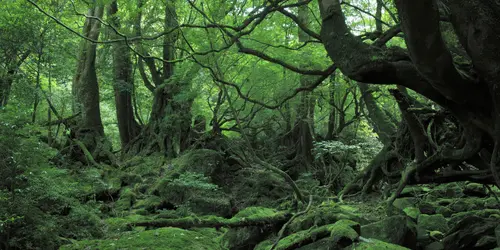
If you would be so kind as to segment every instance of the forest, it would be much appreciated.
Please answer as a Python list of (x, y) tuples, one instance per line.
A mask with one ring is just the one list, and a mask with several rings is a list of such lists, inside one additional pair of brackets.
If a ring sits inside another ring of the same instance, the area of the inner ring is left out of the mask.
[(332, 250), (337, 249), (500, 250), (500, 1), (494, 0), (62, 0), (0, 0), (0, 250), (64, 249), (101, 250), (111, 249), (190, 250)]

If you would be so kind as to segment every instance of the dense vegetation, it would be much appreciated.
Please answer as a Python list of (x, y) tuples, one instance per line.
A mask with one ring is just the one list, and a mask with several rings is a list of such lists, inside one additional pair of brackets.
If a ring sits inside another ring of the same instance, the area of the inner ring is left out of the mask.
[(208, 0), (107, 0), (69, 1), (4, 0), (0, 6), (0, 249), (422, 249), (500, 249), (500, 176), (498, 167), (500, 146), (500, 35), (500, 3), (492, 0), (339, 0)]

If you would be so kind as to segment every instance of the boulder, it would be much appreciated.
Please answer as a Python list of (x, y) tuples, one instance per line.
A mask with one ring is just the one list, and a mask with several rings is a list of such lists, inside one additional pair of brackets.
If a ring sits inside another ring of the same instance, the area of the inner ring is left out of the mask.
[(416, 244), (416, 225), (409, 219), (405, 216), (398, 215), (389, 217), (377, 222), (366, 225), (361, 227), (361, 235), (366, 238), (373, 238), (390, 243), (407, 247), (415, 250)]

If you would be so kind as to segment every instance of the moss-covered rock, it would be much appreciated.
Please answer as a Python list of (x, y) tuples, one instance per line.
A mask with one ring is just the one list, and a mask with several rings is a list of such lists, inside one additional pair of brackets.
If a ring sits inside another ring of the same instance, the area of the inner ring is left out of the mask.
[(500, 225), (496, 227), (495, 230), (495, 235), (498, 247), (499, 245), (500, 247)]
[(282, 177), (277, 174), (264, 169), (250, 168), (245, 168), (236, 172), (234, 178), (234, 184), (231, 188), (231, 192), (235, 198), (235, 205), (240, 209), (251, 206), (277, 207), (282, 202), (284, 197), (290, 196), (293, 192), (289, 186)]
[(331, 224), (343, 219), (355, 221), (361, 224), (366, 224), (367, 222), (361, 215), (354, 212), (355, 208), (345, 205), (340, 205), (334, 202), (330, 201), (331, 202), (323, 202), (320, 206), (314, 207), (307, 213), (295, 219), (289, 226), (287, 232), (296, 232), (310, 228), (314, 226), (321, 226)]
[(500, 210), (496, 209), (483, 209), (479, 210), (475, 210), (463, 212), (456, 213), (452, 215), (448, 222), (448, 226), (452, 227), (458, 223), (458, 222), (463, 220), (463, 219), (471, 216), (475, 216), (483, 218), (487, 218), (491, 217), (500, 216)]
[(406, 198), (399, 198), (394, 201), (393, 204), (395, 207), (401, 209), (399, 210), (403, 210), (406, 208), (411, 207), (415, 207), (417, 203), (417, 199), (415, 198), (408, 197)]
[(486, 197), (487, 195), (486, 189), (483, 184), (475, 183), (469, 183), (464, 187), (463, 192), (464, 194), (468, 196), (479, 197)]
[(105, 240), (88, 240), (75, 242), (74, 244), (62, 246), (60, 250), (74, 250), (78, 249), (85, 250), (94, 250), (141, 249), (170, 250), (190, 250), (194, 249), (207, 250), (214, 250), (223, 249), (219, 244), (217, 238), (213, 238), (213, 234), (206, 234), (201, 232), (191, 231), (175, 228), (162, 228), (154, 230), (150, 230), (136, 233), (124, 234), (118, 238)]
[(455, 212), (462, 212), (467, 211), (474, 210), (478, 209), (478, 205), (475, 204), (474, 200), (468, 199), (457, 199), (454, 203), (450, 204), (449, 207), (451, 209)]
[(424, 195), (432, 190), (431, 189), (427, 187), (423, 186), (409, 186), (405, 187), (399, 196), (400, 197), (415, 197), (423, 195)]
[[(125, 217), (112, 217), (105, 219), (105, 224), (107, 225), (107, 229), (106, 231), (108, 235), (114, 235), (122, 233), (126, 231), (130, 231), (132, 229), (128, 227), (129, 222), (130, 223), (148, 220), (148, 217), (142, 215), (132, 214)], [(139, 228), (134, 228), (137, 230), (142, 230)]]
[(433, 203), (424, 201), (418, 204), (418, 208), (420, 212), (420, 213), (425, 214), (435, 214), (437, 209), (437, 206), (434, 204)]
[(350, 246), (346, 248), (343, 249), (348, 250), (373, 250), (377, 249), (392, 250), (406, 250), (410, 249), (399, 245), (389, 243), (375, 239), (367, 239), (364, 241), (353, 244)]
[(437, 206), (436, 212), (437, 214), (441, 214), (445, 217), (447, 218), (453, 215), (454, 211), (449, 208), (445, 206), (439, 206), (438, 208)]
[(490, 197), (485, 200), (484, 201), (484, 205), (482, 205), (486, 208), (493, 209), (500, 209), (500, 203), (497, 199), (493, 197)]
[(456, 198), (464, 196), (462, 188), (456, 183), (449, 183), (447, 184), (443, 184), (435, 187), (427, 194), (429, 195), (431, 199), (442, 198)]
[(442, 215), (441, 214), (429, 215), (425, 214), (421, 214), (418, 218), (417, 223), (418, 227), (422, 228), (428, 231), (437, 231), (445, 233), (449, 230), (449, 226), (448, 226), (446, 218)]
[(392, 216), (383, 220), (363, 226), (361, 228), (361, 235), (366, 238), (372, 238), (395, 244), (400, 245), (414, 249), (416, 246), (416, 225), (409, 219), (405, 216)]
[[(297, 232), (287, 236), (281, 239), (276, 246), (275, 249), (295, 249), (301, 247), (301, 249), (317, 249), (314, 242), (324, 239), (326, 240), (321, 242), (321, 244), (329, 244), (332, 249), (339, 249), (350, 245), (359, 237), (360, 225), (356, 222), (348, 220), (340, 220), (335, 223)], [(258, 250), (268, 249), (273, 245), (273, 241), (267, 241), (261, 243), (254, 249)], [(314, 244), (311, 246), (307, 245)]]

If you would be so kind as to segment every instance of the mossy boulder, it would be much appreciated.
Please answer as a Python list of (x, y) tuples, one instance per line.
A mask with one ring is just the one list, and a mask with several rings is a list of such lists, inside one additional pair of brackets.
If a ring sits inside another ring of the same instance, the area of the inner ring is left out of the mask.
[(447, 184), (443, 184), (435, 187), (427, 194), (429, 195), (431, 199), (442, 198), (455, 198), (464, 196), (462, 188), (456, 183), (449, 183)]
[(287, 229), (289, 233), (308, 229), (314, 226), (321, 226), (331, 224), (343, 219), (348, 220), (355, 221), (361, 224), (366, 224), (368, 221), (359, 214), (355, 212), (355, 208), (345, 205), (341, 205), (331, 201), (328, 202), (325, 202), (320, 205), (316, 207), (311, 208), (309, 212), (297, 218), (291, 223)]
[(475, 183), (469, 183), (464, 187), (463, 192), (464, 194), (468, 196), (476, 197), (480, 197), (482, 198), (487, 196), (486, 188), (485, 188), (483, 184)]
[(395, 200), (394, 199), (393, 205), (401, 210), (402, 210), (409, 207), (415, 207), (417, 203), (417, 199), (416, 198), (406, 197), (404, 198), (399, 198)]
[[(236, 228), (232, 228), (227, 231), (222, 238), (223, 245), (229, 249), (253, 249), (258, 243), (262, 241), (273, 231), (278, 231), (280, 228), (273, 228), (273, 226), (260, 227), (254, 226), (248, 226), (250, 227)], [(262, 207), (248, 207), (238, 212), (233, 218), (260, 218), (271, 217), (278, 212), (274, 209)]]
[[(359, 237), (360, 225), (356, 222), (348, 220), (340, 220), (335, 223), (297, 232), (289, 235), (279, 240), (278, 244), (276, 245), (275, 249), (298, 249), (307, 250), (318, 249), (318, 245), (314, 242), (320, 241), (319, 245), (329, 245), (331, 249), (340, 249), (350, 245)], [(274, 241), (269, 240), (261, 243), (254, 249), (258, 250), (267, 250), (273, 245)]]
[(431, 191), (431, 189), (427, 187), (423, 186), (408, 186), (404, 188), (399, 196), (400, 197), (417, 197), (425, 194)]
[(234, 178), (234, 184), (231, 188), (231, 192), (235, 198), (235, 204), (238, 209), (242, 209), (246, 207), (254, 206), (277, 207), (282, 202), (285, 197), (289, 196), (294, 193), (289, 186), (281, 176), (268, 170), (256, 168), (245, 168), (236, 172)]
[(435, 214), (437, 209), (437, 206), (434, 204), (433, 203), (424, 201), (418, 204), (418, 208), (420, 212), (420, 213), (425, 214)]
[[(127, 224), (135, 222), (148, 220), (148, 217), (146, 216), (136, 214), (132, 214), (124, 217), (111, 217), (104, 220), (106, 225), (107, 225), (107, 229), (106, 231), (108, 235), (113, 235), (122, 233), (126, 231), (129, 231), (133, 228), (130, 228)], [(133, 229), (140, 230), (142, 230), (140, 228), (136, 227)]]
[(215, 232), (211, 233), (205, 233), (202, 231), (192, 231), (168, 227), (154, 230), (149, 230), (141, 232), (131, 233), (122, 235), (113, 239), (101, 240), (90, 240), (78, 241), (69, 245), (65, 245), (60, 248), (62, 250), (75, 250), (79, 249), (84, 250), (100, 250), (135, 249), (176, 250), (190, 250), (194, 249), (205, 250), (215, 250), (222, 249), (217, 239), (214, 235), (218, 235)]
[(497, 199), (493, 197), (490, 197), (485, 200), (484, 201), (484, 205), (482, 205), (486, 208), (493, 209), (500, 209), (500, 203)]
[(223, 192), (217, 185), (210, 183), (209, 178), (199, 173), (186, 172), (177, 176), (165, 177), (159, 180), (157, 184), (154, 187), (153, 194), (158, 194), (162, 201), (172, 204), (176, 207), (184, 207), (197, 214), (202, 215), (208, 215), (210, 214), (225, 217), (231, 216), (231, 208), (232, 208), (229, 195)]
[(394, 244), (400, 245), (414, 249), (416, 246), (416, 225), (409, 219), (406, 216), (399, 215), (395, 216), (388, 217), (380, 221), (366, 225), (361, 227), (361, 236), (368, 238), (372, 238), (380, 240)]
[(479, 210), (475, 210), (463, 212), (456, 213), (452, 215), (448, 222), (448, 226), (452, 227), (465, 218), (472, 216), (476, 216), (482, 218), (490, 218), (490, 217), (494, 218), (500, 216), (500, 210), (496, 209), (483, 209)]
[(449, 226), (448, 226), (446, 218), (441, 214), (428, 215), (426, 214), (421, 214), (418, 218), (417, 223), (418, 227), (422, 228), (428, 231), (437, 231), (445, 233), (449, 230)]
[(343, 249), (346, 250), (373, 250), (377, 249), (392, 250), (408, 250), (410, 249), (399, 245), (389, 243), (375, 239), (366, 239), (366, 240), (353, 244), (350, 246), (346, 248)]
[(441, 214), (445, 217), (447, 218), (452, 216), (454, 214), (453, 210), (452, 210), (449, 208), (445, 206), (440, 206), (436, 208), (436, 214)]
[(475, 204), (474, 200), (468, 199), (457, 199), (454, 203), (450, 204), (449, 207), (451, 209), (455, 212), (462, 212), (467, 211), (474, 210), (478, 209), (478, 205)]

